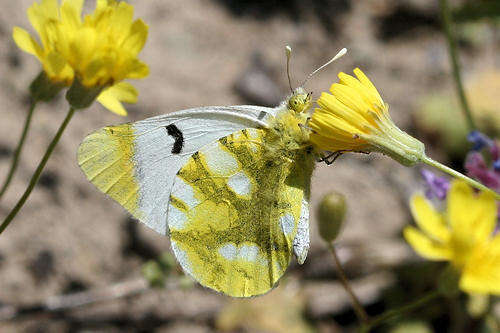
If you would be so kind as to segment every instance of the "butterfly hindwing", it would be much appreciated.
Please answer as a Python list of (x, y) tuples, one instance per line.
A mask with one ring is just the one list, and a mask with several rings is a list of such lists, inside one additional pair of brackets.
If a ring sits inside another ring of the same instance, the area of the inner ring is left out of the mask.
[(168, 222), (173, 250), (183, 269), (205, 286), (234, 297), (247, 297), (262, 294), (272, 289), (284, 273), (290, 262), (293, 250), (305, 259), (308, 246), (308, 215), (309, 175), (302, 172), (298, 161), (288, 161), (274, 157), (267, 147), (265, 130), (253, 129), (244, 129), (206, 145), (190, 157), (178, 172), (173, 184), (168, 211)]
[(80, 146), (78, 152), (78, 163), (89, 180), (97, 187), (127, 209), (132, 215), (151, 228), (162, 234), (167, 234), (167, 206), (174, 177), (181, 166), (189, 159), (191, 155), (207, 144), (229, 134), (247, 127), (257, 127), (257, 120), (264, 120), (274, 109), (252, 106), (235, 106), (233, 107), (206, 107), (177, 112), (147, 119), (134, 123), (105, 127), (87, 136)]

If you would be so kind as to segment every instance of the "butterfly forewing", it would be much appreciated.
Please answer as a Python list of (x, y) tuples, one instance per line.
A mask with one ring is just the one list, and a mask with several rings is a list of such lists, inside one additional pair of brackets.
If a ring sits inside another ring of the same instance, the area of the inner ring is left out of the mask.
[[(232, 296), (247, 297), (262, 294), (274, 287), (289, 265), (299, 222), (307, 224), (307, 199), (310, 175), (303, 175), (296, 161), (283, 162), (268, 151), (264, 130), (246, 129), (229, 135), (207, 145), (191, 156), (178, 172), (173, 184), (168, 211), (168, 223), (174, 252), (184, 270), (205, 286)], [(308, 242), (303, 239), (299, 242), (299, 250), (307, 252)]]
[(231, 133), (249, 127), (257, 127), (255, 120), (265, 120), (268, 115), (274, 113), (273, 109), (253, 106), (234, 106), (232, 107), (207, 107), (187, 110), (147, 119), (134, 123), (105, 127), (87, 136), (80, 146), (78, 152), (78, 162), (88, 179), (98, 188), (126, 208), (132, 215), (151, 228), (162, 234), (167, 234), (167, 206), (174, 177), (181, 166), (197, 151), (205, 145)]

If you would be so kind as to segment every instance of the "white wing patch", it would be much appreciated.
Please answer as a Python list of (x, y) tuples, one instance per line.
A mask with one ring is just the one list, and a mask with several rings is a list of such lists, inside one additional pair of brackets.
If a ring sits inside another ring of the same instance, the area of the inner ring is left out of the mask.
[(252, 184), (249, 178), (245, 175), (244, 171), (240, 171), (235, 174), (229, 177), (227, 181), (228, 187), (232, 190), (237, 194), (242, 196), (246, 196), (250, 194), (252, 186)]
[(295, 227), (295, 223), (293, 215), (289, 213), (287, 213), (279, 218), (280, 227), (285, 235), (289, 235), (293, 233)]
[(210, 171), (216, 176), (222, 177), (226, 177), (235, 174), (240, 168), (237, 160), (228, 152), (223, 149), (219, 143), (212, 151), (211, 154), (204, 155), (206, 163)]
[(196, 277), (193, 272), (190, 261), (189, 260), (187, 254), (184, 250), (180, 249), (174, 241), (171, 241), (171, 247), (177, 259), (181, 265), (184, 271), (196, 279)]
[(180, 230), (184, 229), (188, 220), (188, 219), (185, 213), (175, 207), (171, 207), (169, 213), (169, 219), (168, 223), (169, 227), (176, 230)]
[(243, 244), (239, 247), (232, 243), (227, 243), (219, 248), (219, 254), (224, 258), (230, 261), (240, 260), (252, 263), (258, 263), (262, 265), (267, 265), (267, 259), (263, 257), (259, 254), (260, 249), (258, 245), (251, 243), (247, 243)]
[(176, 198), (180, 199), (180, 200), (190, 208), (193, 208), (197, 206), (200, 202), (195, 196), (194, 191), (192, 186), (185, 183), (185, 181), (181, 178), (176, 176), (176, 179), (173, 186), (172, 191), (176, 193)]
[(219, 247), (219, 254), (226, 259), (231, 261), (235, 260), (238, 254), (238, 250), (235, 244), (234, 244), (231, 243), (223, 245), (220, 249)]
[(310, 244), (309, 231), (309, 202), (303, 197), (301, 209), (301, 213), (297, 227), (297, 233), (293, 241), (293, 250), (299, 264), (303, 264), (305, 262), (308, 252)]

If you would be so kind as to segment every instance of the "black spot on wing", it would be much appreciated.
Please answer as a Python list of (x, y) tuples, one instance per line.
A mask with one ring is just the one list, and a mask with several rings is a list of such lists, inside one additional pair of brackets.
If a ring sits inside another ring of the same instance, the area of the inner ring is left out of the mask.
[(171, 151), (174, 154), (179, 154), (183, 148), (184, 142), (183, 134), (182, 133), (176, 125), (172, 124), (166, 126), (167, 133), (175, 139), (173, 147)]

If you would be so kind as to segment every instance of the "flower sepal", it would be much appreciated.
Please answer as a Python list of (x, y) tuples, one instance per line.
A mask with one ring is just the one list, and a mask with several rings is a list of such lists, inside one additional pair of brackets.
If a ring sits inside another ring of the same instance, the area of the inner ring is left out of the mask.
[(413, 166), (424, 160), (425, 154), (425, 147), (423, 143), (400, 129), (393, 123), (389, 119), (385, 119), (384, 131), (371, 136), (366, 140), (372, 144), (371, 150), (379, 152), (390, 157), (405, 166)]
[(36, 101), (42, 101), (47, 102), (53, 100), (56, 96), (65, 86), (65, 84), (61, 82), (54, 82), (46, 75), (45, 71), (41, 71), (39, 75), (34, 79), (29, 88), (31, 97)]
[(84, 109), (89, 107), (96, 99), (100, 94), (108, 86), (95, 86), (87, 87), (81, 83), (79, 79), (75, 78), (72, 85), (68, 90), (66, 94), (66, 99), (71, 106), (75, 109)]

